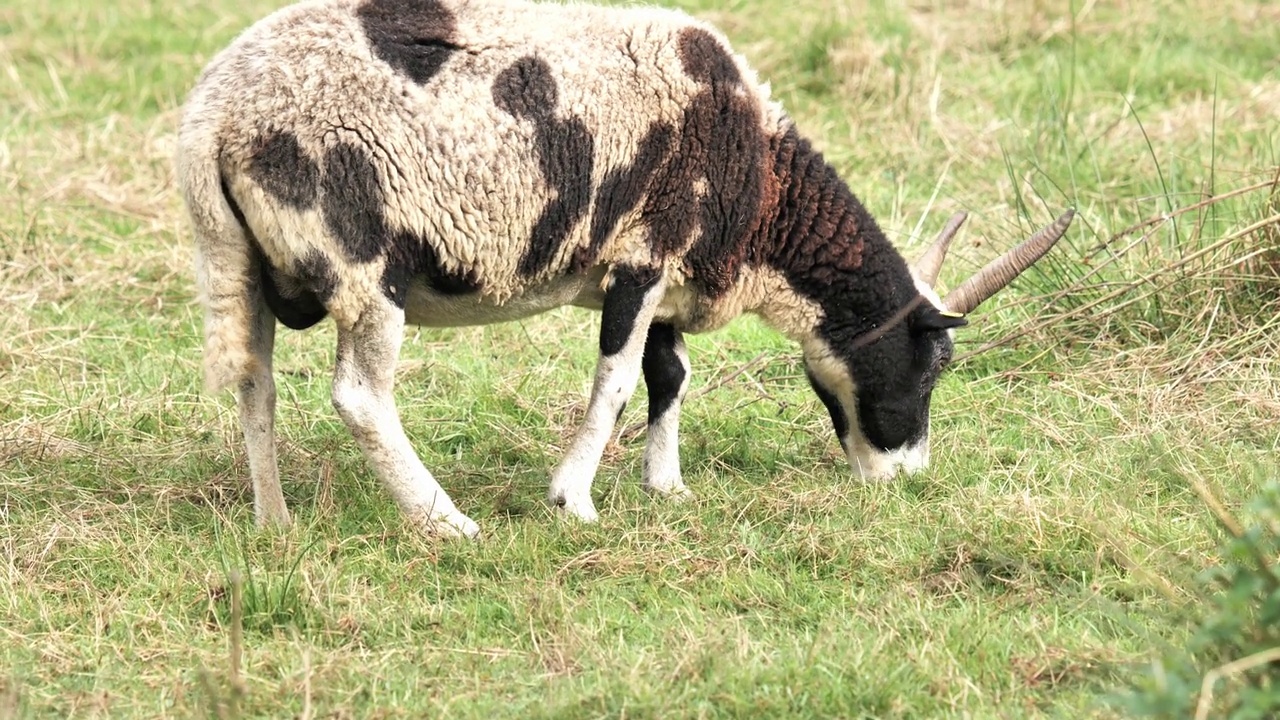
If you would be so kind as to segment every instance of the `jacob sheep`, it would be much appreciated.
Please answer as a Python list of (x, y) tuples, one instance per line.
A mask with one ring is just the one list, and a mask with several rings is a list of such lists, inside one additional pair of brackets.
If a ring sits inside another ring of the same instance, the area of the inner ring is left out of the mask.
[(677, 454), (677, 421), (691, 371), (681, 334), (712, 330), (743, 313), (754, 313), (801, 345), (807, 374), (857, 475), (871, 479), (926, 465), (929, 394), (952, 353), (951, 330), (966, 323), (963, 316), (1036, 260), (1067, 230), (1070, 212), (942, 300), (930, 290), (956, 221), (913, 270), (894, 248), (857, 198), (792, 123), (717, 29), (679, 12), (645, 7), (624, 9), (505, 0), (312, 0), (279, 10), (250, 28), (210, 62), (186, 102), (178, 137), (177, 174), (195, 231), (197, 278), (205, 314), (206, 387), (236, 387), (259, 523), (290, 521), (276, 471), (272, 353), (276, 321), (300, 330), (332, 315), (339, 332), (332, 402), (385, 486), (408, 516), (434, 533), (475, 535), (478, 530), (425, 468), (403, 431), (393, 399), (393, 373), (406, 324), (446, 326), (500, 323), (568, 304), (601, 310), (599, 359), (585, 420), (551, 478), (549, 501), (569, 515), (594, 520), (591, 483), (620, 413), (642, 375), (650, 391), (643, 485), (661, 495), (685, 495)]

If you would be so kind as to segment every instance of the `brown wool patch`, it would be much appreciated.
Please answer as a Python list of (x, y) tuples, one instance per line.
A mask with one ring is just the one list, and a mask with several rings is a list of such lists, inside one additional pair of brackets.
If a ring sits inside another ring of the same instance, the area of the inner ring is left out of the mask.
[(687, 28), (680, 33), (678, 50), (682, 65), (687, 75), (702, 83), (709, 84), (730, 82), (741, 84), (742, 80), (741, 74), (732, 57), (720, 41), (712, 34), (699, 28)]
[(684, 71), (704, 86), (688, 106), (681, 121), (679, 147), (650, 188), (642, 213), (649, 230), (648, 244), (656, 257), (666, 257), (680, 251), (692, 236), (698, 238), (684, 255), (687, 272), (702, 293), (714, 298), (727, 292), (739, 276), (742, 266), (760, 254), (752, 248), (752, 242), (761, 240), (766, 207), (767, 141), (761, 129), (761, 115), (757, 93), (743, 91), (742, 74), (729, 50), (714, 35), (695, 27), (680, 33), (679, 52)]

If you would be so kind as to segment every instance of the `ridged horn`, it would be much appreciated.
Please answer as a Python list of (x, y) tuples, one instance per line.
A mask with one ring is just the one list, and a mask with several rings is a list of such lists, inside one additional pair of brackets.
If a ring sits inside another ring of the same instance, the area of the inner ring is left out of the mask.
[(1005, 287), (1020, 274), (1045, 255), (1065, 233), (1074, 219), (1075, 210), (1068, 210), (1053, 223), (1043, 228), (1024, 242), (990, 263), (948, 294), (942, 301), (947, 310), (962, 314), (967, 314)]
[(915, 261), (914, 267), (919, 277), (931, 288), (935, 285), (944, 260), (950, 245), (956, 233), (967, 217), (967, 212), (960, 211), (952, 216), (931, 246)]

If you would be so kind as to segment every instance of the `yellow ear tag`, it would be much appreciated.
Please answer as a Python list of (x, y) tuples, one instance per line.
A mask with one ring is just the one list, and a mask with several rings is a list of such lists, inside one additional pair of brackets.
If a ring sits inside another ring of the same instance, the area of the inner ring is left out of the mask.
[(944, 310), (940, 310), (939, 314), (945, 317), (952, 318), (961, 318), (965, 317), (965, 314)]

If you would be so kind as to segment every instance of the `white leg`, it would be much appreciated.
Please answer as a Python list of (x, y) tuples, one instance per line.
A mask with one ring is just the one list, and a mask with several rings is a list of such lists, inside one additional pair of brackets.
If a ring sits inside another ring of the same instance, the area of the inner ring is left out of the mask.
[(681, 334), (669, 324), (654, 324), (650, 328), (644, 352), (643, 365), (644, 376), (649, 394), (648, 433), (644, 456), (643, 484), (645, 489), (654, 494), (683, 499), (691, 495), (682, 481), (678, 445), (678, 428), (681, 405), (689, 384), (690, 374), (690, 362)]
[(237, 403), (254, 492), (255, 519), (259, 527), (270, 525), (288, 526), (290, 518), (279, 482), (274, 426), (276, 393), (272, 370), (272, 360), (275, 331), (275, 318), (259, 294), (252, 302), (253, 308), (251, 336), (251, 352), (256, 361), (250, 374), (241, 381), (237, 388)]
[(664, 288), (663, 281), (651, 273), (615, 267), (602, 312), (600, 346), (601, 352), (585, 419), (566, 455), (554, 472), (548, 495), (549, 502), (567, 514), (589, 522), (598, 518), (590, 493), (592, 484), (602, 453), (613, 433), (617, 419), (633, 393), (640, 376), (646, 335)]
[(403, 337), (404, 313), (389, 303), (372, 305), (352, 328), (339, 328), (337, 365), (333, 390), (333, 403), (386, 488), (409, 518), (428, 532), (448, 536), (476, 536), (480, 530), (475, 523), (457, 510), (451, 499), (421, 462), (403, 431), (393, 397), (394, 371)]

